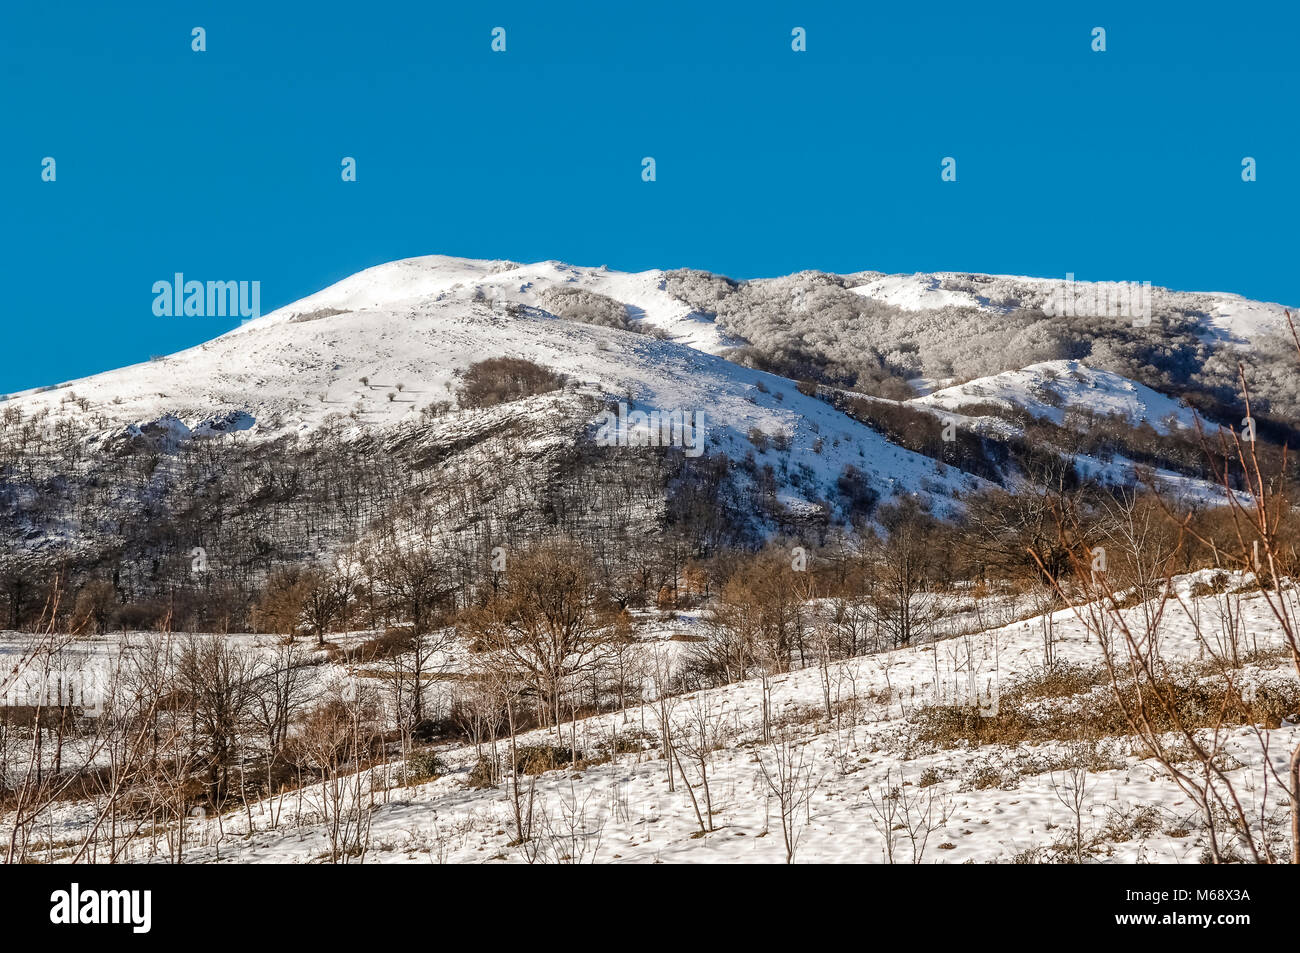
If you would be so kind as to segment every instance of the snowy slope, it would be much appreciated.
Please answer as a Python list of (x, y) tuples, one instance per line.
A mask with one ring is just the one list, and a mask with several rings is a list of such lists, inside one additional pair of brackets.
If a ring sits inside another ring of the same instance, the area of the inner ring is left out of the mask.
[(934, 274), (917, 273), (912, 275), (900, 274), (875, 277), (851, 289), (855, 293), (910, 311), (923, 311), (946, 307), (977, 308), (996, 311), (1010, 310), (1005, 306), (994, 304), (986, 297), (963, 290), (944, 287), (945, 279), (952, 278), (951, 274), (938, 273)]
[(578, 288), (611, 297), (627, 306), (632, 320), (665, 331), (670, 339), (712, 354), (741, 343), (724, 335), (707, 316), (700, 315), (664, 291), (662, 270), (630, 273), (570, 265), (554, 260), (525, 265), (506, 261), (482, 261), (434, 255), (383, 264), (358, 273), (261, 319), (261, 323), (276, 323), (325, 309), (357, 311), (399, 307), (423, 299), (464, 303), (476, 300), (545, 307), (539, 294), (550, 288)]
[[(1234, 294), (1214, 293), (1194, 296), (1205, 299), (1204, 308), (1208, 316), (1206, 321), (1209, 338), (1236, 345), (1244, 345), (1263, 334), (1288, 334), (1289, 329), (1286, 319), (1287, 308), (1279, 304), (1253, 301)], [(1293, 319), (1299, 310), (1294, 306), (1289, 309)]]
[[(1195, 413), (1170, 398), (1122, 376), (1091, 368), (1074, 361), (1052, 361), (938, 390), (902, 402), (840, 390), (838, 394), (871, 404), (905, 406), (926, 412), (961, 431), (999, 440), (1013, 440), (1025, 436), (1024, 428), (1015, 420), (1021, 412), (1059, 424), (1068, 423), (1065, 412), (1070, 408), (1126, 418), (1133, 426), (1146, 421), (1159, 433), (1166, 434), (1175, 429), (1195, 429)], [(1120, 453), (1108, 454), (1105, 459), (1057, 448), (1060, 455), (1072, 462), (1080, 478), (1101, 485), (1132, 486), (1149, 477), (1173, 497), (1217, 506), (1225, 501), (1221, 486), (1165, 468), (1139, 464)], [(1020, 479), (1009, 473), (1012, 483)]]
[[(1194, 805), (1134, 739), (1114, 735), (1091, 742), (1077, 822), (1061, 795), (1072, 780), (1065, 766), (1080, 755), (1080, 744), (1066, 740), (980, 745), (920, 741), (916, 718), (928, 706), (979, 706), (994, 711), (1010, 686), (1043, 667), (1042, 618), (1000, 618), (981, 631), (834, 663), (827, 676), (836, 717), (825, 717), (823, 675), (814, 667), (773, 677), (769, 702), (777, 732), (788, 740), (814, 793), (798, 815), (797, 863), (883, 862), (891, 829), (878, 808), (891, 788), (905, 788), (916, 810), (933, 810), (933, 828), (917, 853), (904, 832), (893, 843), (897, 862), (950, 863), (1060, 860), (1076, 822), (1087, 834), (1091, 862), (1199, 862), (1207, 842)], [(683, 768), (695, 791), (688, 792), (679, 774), (671, 788), (659, 749), (656, 704), (577, 720), (559, 738), (545, 729), (522, 734), (518, 745), (570, 745), (592, 755), (617, 746), (615, 757), (536, 776), (534, 843), (515, 843), (511, 800), (504, 787), (475, 787), (469, 774), (485, 750), (457, 742), (439, 748), (447, 772), (435, 781), (403, 787), (393, 766), (373, 769), (361, 789), (374, 824), (366, 863), (440, 862), (785, 863), (779, 809), (761, 772), (773, 763), (773, 747), (761, 738), (763, 687), (756, 678), (675, 698), (668, 717), (680, 739), (700, 716), (711, 721), (719, 747), (710, 756), (708, 775), (715, 830), (701, 834), (691, 799), (704, 796), (693, 766)], [(320, 785), (310, 785), (298, 796), (271, 798), (215, 818), (197, 818), (189, 824), (188, 862), (313, 863), (328, 857), (328, 803)], [(1169, 664), (1194, 663), (1205, 654), (1200, 631), (1214, 632), (1229, 607), (1261, 652), (1237, 674), (1243, 687), (1294, 684), (1282, 634), (1264, 599), (1249, 591), (1228, 600), (1190, 596), (1190, 585), (1211, 575), (1206, 571), (1175, 580), (1185, 607), (1173, 605), (1160, 624), (1161, 655)], [(1227, 729), (1223, 739), (1246, 813), (1286, 830), (1285, 801), (1276, 787), (1300, 728), (1289, 722), (1261, 730), (1267, 754), (1250, 725)], [(1050, 615), (1057, 659), (1068, 665), (1099, 666), (1102, 652), (1072, 609)], [(75, 842), (96, 818), (94, 802), (70, 802), (57, 808), (39, 834), (58, 842)], [(1083, 706), (1110, 698), (1106, 686), (1039, 701), (1065, 727)], [(166, 859), (155, 838), (140, 836), (122, 858), (136, 863)], [(364, 685), (367, 676), (338, 668), (317, 678)], [(1141, 620), (1141, 605), (1126, 612)]]
[[(631, 399), (636, 409), (704, 413), (710, 449), (775, 468), (787, 502), (798, 506), (827, 495), (846, 466), (858, 468), (886, 498), (891, 491), (925, 494), (949, 507), (952, 496), (980, 483), (897, 446), (824, 404), (799, 394), (791, 382), (730, 363), (717, 355), (742, 342), (666, 290), (664, 271), (627, 273), (550, 261), (527, 264), (428, 255), (369, 268), (198, 347), (161, 359), (12, 397), (26, 415), (43, 408), (102, 430), (163, 433), (168, 441), (238, 432), (254, 440), (292, 432), (309, 433), (330, 418), (351, 418), (356, 428), (387, 427), (414, 420), (430, 403), (453, 401), (458, 377), (474, 361), (501, 356), (523, 357), (554, 369), (612, 400)], [(1190, 410), (1139, 383), (1071, 361), (1051, 361), (948, 387), (945, 381), (918, 380), (915, 407), (959, 416), (959, 423), (981, 432), (1006, 433), (1008, 422), (970, 410), (983, 403), (1061, 423), (1072, 407), (1148, 422), (1159, 431), (1193, 426)], [(960, 306), (992, 310), (1039, 306), (1063, 283), (1059, 280), (950, 273), (891, 275), (867, 272), (852, 276), (857, 292), (914, 311)], [(1235, 342), (1279, 325), (1283, 309), (1229, 295), (1186, 294), (1154, 289), (1157, 297), (1204, 315), (1206, 334)], [(561, 320), (551, 315), (556, 289), (578, 289), (621, 302), (632, 324), (656, 330), (658, 337)], [(778, 441), (765, 449), (749, 435), (759, 430)]]
[[(146, 425), (184, 439), (188, 431), (236, 430), (255, 440), (292, 432), (309, 433), (332, 416), (355, 414), (357, 428), (385, 427), (419, 419), (419, 411), (432, 402), (453, 400), (458, 375), (476, 361), (499, 356), (521, 357), (566, 374), (584, 389), (597, 390), (612, 400), (632, 400), (632, 409), (702, 414), (710, 452), (722, 451), (739, 460), (753, 452), (759, 466), (770, 464), (780, 475), (785, 502), (797, 506), (834, 495), (833, 486), (847, 465), (860, 470), (885, 499), (894, 491), (932, 497), (939, 513), (951, 510), (954, 493), (980, 486), (980, 481), (895, 445), (821, 401), (800, 394), (788, 380), (740, 366), (678, 342), (563, 320), (541, 312), (509, 314), (454, 293), (458, 269), (437, 279), (452, 286), (424, 297), (410, 292), (433, 288), (428, 272), (401, 268), (392, 284), (365, 273), (207, 343), (161, 360), (97, 375), (49, 392), (23, 394), (18, 403), (29, 414), (40, 407), (90, 420), (102, 417), (123, 428)], [(621, 276), (646, 304), (654, 302), (653, 282), (640, 276)], [(511, 289), (527, 283), (517, 269), (489, 273), (493, 281), (506, 274)], [(765, 448), (751, 440), (753, 430), (776, 440)], [(86, 410), (66, 399), (73, 396), (89, 402)], [(329, 313), (345, 306), (359, 310)]]
[[(269, 327), (309, 325), (333, 317), (333, 312), (409, 314), (421, 320), (442, 321), (454, 311), (516, 304), (546, 310), (545, 292), (554, 289), (580, 289), (609, 297), (625, 305), (632, 323), (652, 328), (675, 343), (712, 355), (744, 343), (723, 333), (710, 316), (697, 312), (665, 290), (664, 271), (625, 273), (602, 267), (581, 267), (553, 261), (524, 264), (501, 260), (475, 260), (436, 255), (397, 261), (369, 268), (246, 325), (203, 347), (213, 357), (226, 354), (226, 340), (257, 332), (256, 344), (272, 341), (269, 360), (279, 361), (274, 349), (288, 341), (263, 337)], [(940, 272), (897, 276), (866, 272), (850, 277), (862, 281), (853, 291), (916, 312), (949, 307), (967, 307), (1001, 312), (1017, 306), (1041, 307), (1066, 283), (1059, 279)], [(1285, 310), (1279, 305), (1250, 301), (1233, 294), (1176, 292), (1153, 288), (1158, 306), (1177, 306), (1203, 316), (1207, 337), (1239, 344), (1258, 334), (1285, 330)], [(1071, 363), (1065, 371), (1079, 380), (1080, 395), (1071, 395), (1053, 385), (1060, 396), (1092, 405), (1099, 397), (1158, 426), (1167, 414), (1182, 410), (1148, 389)], [(949, 389), (942, 381), (916, 380), (916, 388), (937, 406), (955, 410), (977, 390), (993, 389), (993, 399), (1018, 400), (1058, 361)], [(143, 366), (125, 372), (139, 386), (127, 387), (122, 399), (168, 394), (163, 400), (193, 397), (194, 386), (178, 387), (176, 395)], [(175, 380), (181, 370), (210, 378), (202, 363), (184, 352), (163, 362), (170, 370), (163, 378)], [(128, 381), (113, 372), (72, 384), (80, 397), (99, 390), (102, 378), (113, 378), (115, 390)], [(383, 362), (391, 349), (382, 345), (374, 366), (384, 376), (404, 377), (399, 366), (389, 376)], [(217, 373), (209, 380), (219, 401), (231, 396)], [(258, 357), (238, 347), (230, 354), (248, 368)], [(33, 390), (19, 394), (30, 407), (63, 397), (32, 399)], [(1031, 412), (1056, 419), (1055, 413), (1038, 402)], [(385, 328), (380, 330), (394, 345), (402, 343)], [(315, 391), (324, 380), (301, 381)], [(336, 349), (345, 355), (352, 349), (340, 340)], [(1087, 282), (1074, 283), (1080, 293), (1092, 286)], [(365, 323), (347, 328), (350, 334), (370, 325)]]
[(1030, 365), (1024, 368), (933, 391), (910, 402), (916, 405), (959, 412), (978, 404), (994, 404), (1011, 411), (1022, 409), (1034, 417), (1060, 425), (1064, 423), (1067, 410), (1076, 409), (1103, 415), (1119, 415), (1134, 424), (1149, 423), (1157, 432), (1167, 433), (1172, 429), (1195, 429), (1195, 415), (1190, 408), (1146, 386), (1116, 374), (1091, 368), (1077, 361), (1059, 360)]

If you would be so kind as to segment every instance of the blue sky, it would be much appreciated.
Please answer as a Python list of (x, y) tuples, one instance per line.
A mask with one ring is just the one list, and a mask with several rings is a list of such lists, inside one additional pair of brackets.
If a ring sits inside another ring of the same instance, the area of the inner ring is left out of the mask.
[[(7, 0), (0, 12), (4, 304), (0, 392), (63, 381), (197, 344), (235, 325), (230, 319), (154, 316), (152, 284), (179, 272), (199, 280), (260, 280), (264, 313), (374, 263), (429, 253), (641, 268), (691, 266), (749, 278), (800, 270), (961, 270), (1134, 281), (1300, 303), (1295, 236), (1300, 175), (1296, 4), (1096, 3), (513, 3), (454, 6), (438, 3), (47, 3)], [(1258, 182), (1241, 182), (1241, 157), (1257, 158)], [(340, 181), (341, 157), (357, 158), (358, 181)], [(940, 182), (940, 159), (957, 158), (957, 182)], [(807, 53), (790, 51), (792, 27), (807, 28)], [(506, 27), (507, 52), (490, 51), (492, 27)], [(641, 157), (656, 157), (657, 182), (641, 181)], [(1090, 50), (1092, 27), (1107, 29), (1107, 52)], [(207, 52), (191, 51), (193, 26), (207, 29)], [(55, 157), (57, 181), (41, 182), (41, 160)]]

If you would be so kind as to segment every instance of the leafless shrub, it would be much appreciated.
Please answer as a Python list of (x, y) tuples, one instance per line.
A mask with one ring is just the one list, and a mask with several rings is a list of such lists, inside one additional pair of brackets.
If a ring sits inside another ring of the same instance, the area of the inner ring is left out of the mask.
[(896, 784), (891, 770), (887, 771), (883, 783), (874, 791), (867, 789), (866, 802), (873, 823), (882, 840), (881, 852), (885, 863), (922, 863), (930, 836), (946, 825), (951, 807), (951, 799), (939, 794), (933, 786), (912, 789), (900, 770)]
[(459, 403), (462, 408), (484, 408), (559, 389), (564, 385), (562, 376), (525, 359), (502, 357), (487, 359), (473, 364), (466, 370), (457, 393)]
[(769, 794), (777, 802), (786, 856), (786, 864), (793, 864), (804, 826), (810, 818), (812, 800), (821, 781), (815, 759), (809, 757), (805, 742), (801, 742), (788, 735), (775, 740), (760, 752), (758, 763), (760, 776)]

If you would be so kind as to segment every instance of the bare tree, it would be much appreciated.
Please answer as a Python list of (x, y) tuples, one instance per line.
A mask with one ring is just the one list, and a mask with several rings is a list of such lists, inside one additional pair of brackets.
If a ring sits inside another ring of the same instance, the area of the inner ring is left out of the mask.
[(887, 864), (905, 863), (922, 864), (930, 836), (947, 824), (949, 804), (930, 786), (918, 788), (907, 782), (900, 771), (899, 780), (895, 785), (891, 769), (876, 793), (868, 789), (866, 801), (872, 816), (872, 821), (882, 839), (882, 855)]
[(921, 512), (910, 497), (900, 504), (882, 508), (879, 518), (888, 534), (880, 545), (874, 593), (882, 624), (894, 646), (908, 645), (927, 632), (934, 615), (934, 600), (931, 592), (933, 569), (937, 557), (933, 537), (934, 519)]
[(695, 803), (697, 816), (703, 832), (715, 830), (713, 820), (715, 813), (709, 781), (709, 770), (713, 753), (726, 744), (726, 729), (723, 710), (708, 692), (698, 692), (687, 704), (684, 717), (674, 734), (672, 745), (672, 756), (676, 761), (683, 783), (694, 796), (693, 786), (683, 767), (680, 752), (692, 764), (703, 792), (704, 804), (702, 814), (697, 801)]
[(255, 610), (255, 617), (262, 630), (294, 638), (302, 622), (304, 609), (311, 583), (308, 573), (297, 566), (274, 571), (269, 577), (264, 592)]
[(808, 758), (805, 744), (789, 735), (775, 740), (759, 754), (759, 773), (770, 795), (776, 800), (779, 811), (787, 864), (793, 864), (812, 799), (822, 779), (817, 772), (815, 759)]
[(344, 618), (351, 602), (352, 594), (347, 580), (334, 571), (314, 566), (303, 573), (301, 580), (302, 591), (300, 619), (316, 636), (318, 645), (324, 645), (326, 634), (333, 629), (336, 623)]
[(250, 716), (264, 737), (268, 762), (268, 781), (271, 773), (271, 762), (285, 747), (290, 727), (309, 698), (310, 684), (307, 654), (297, 642), (289, 641), (276, 646), (269, 652), (260, 652), (254, 667)]
[(1085, 844), (1083, 821), (1089, 799), (1088, 780), (1088, 767), (1093, 751), (1092, 744), (1080, 743), (1071, 746), (1069, 750), (1069, 761), (1061, 772), (1051, 771), (1050, 780), (1053, 792), (1058, 800), (1066, 809), (1072, 819), (1073, 853), (1075, 863), (1083, 863), (1085, 859)]
[(319, 789), (330, 850), (329, 859), (333, 863), (363, 862), (370, 845), (370, 827), (374, 809), (374, 790), (366, 771), (368, 760), (379, 739), (377, 699), (373, 690), (350, 681), (342, 681), (331, 687), (324, 702), (307, 713), (300, 726), (299, 743), (302, 753), (319, 775)]
[(673, 716), (678, 700), (675, 694), (675, 683), (677, 672), (677, 659), (672, 649), (663, 645), (657, 644), (652, 647), (649, 663), (651, 685), (654, 702), (651, 708), (659, 728), (661, 752), (665, 763), (668, 791), (675, 792), (673, 744)]
[(612, 627), (600, 609), (598, 585), (591, 569), (590, 556), (572, 543), (542, 543), (513, 557), (503, 589), (490, 597), (485, 607), (467, 612), (461, 623), (467, 633), (535, 686), (554, 731), (560, 732), (564, 696), (577, 677), (597, 665), (612, 637)]
[(219, 811), (230, 790), (231, 772), (240, 757), (246, 729), (249, 725), (257, 690), (258, 674), (256, 662), (251, 654), (234, 646), (218, 636), (192, 636), (181, 646), (177, 676), (178, 685), (189, 700), (197, 732), (204, 747), (210, 798)]
[[(1070, 540), (1073, 574), (1048, 574), (1061, 598), (1069, 602), (1076, 617), (1100, 642), (1112, 692), (1129, 725), (1164, 770), (1197, 807), (1206, 827), (1210, 858), (1218, 863), (1232, 858), (1228, 843), (1240, 844), (1255, 862), (1274, 860), (1267, 835), (1254, 824), (1243, 803), (1224, 754), (1235, 723), (1243, 711), (1238, 674), (1240, 659), (1216, 649), (1216, 641), (1201, 630), (1201, 616), (1173, 593), (1171, 559), (1165, 565), (1166, 578), (1140, 613), (1127, 612), (1128, 600), (1106, 573), (1094, 571), (1085, 525), (1075, 508), (1059, 514), (1062, 536)], [(1278, 534), (1292, 507), (1288, 500), (1284, 450), (1277, 474), (1266, 474), (1254, 439), (1244, 441), (1236, 431), (1219, 430), (1217, 455), (1203, 438), (1205, 453), (1223, 489), (1230, 517), (1231, 535), (1229, 540), (1208, 539), (1189, 516), (1178, 517), (1168, 505), (1164, 511), (1177, 528), (1177, 549), (1193, 538), (1215, 554), (1218, 561), (1257, 578), (1260, 593), (1277, 623), (1296, 672), (1300, 677), (1300, 643), (1294, 582), (1284, 582), (1279, 567), (1283, 557)], [(1170, 606), (1178, 606), (1192, 624), (1202, 647), (1220, 670), (1219, 698), (1206, 717), (1195, 717), (1182, 702), (1181, 685), (1156, 648), (1159, 629)], [(1278, 779), (1291, 801), (1291, 861), (1300, 864), (1300, 749), (1292, 753), (1288, 784)], [(1272, 771), (1267, 736), (1255, 728), (1267, 771)], [(1250, 420), (1250, 395), (1243, 369), (1239, 368), (1239, 381)], [(1228, 842), (1221, 839), (1220, 828), (1225, 818)]]

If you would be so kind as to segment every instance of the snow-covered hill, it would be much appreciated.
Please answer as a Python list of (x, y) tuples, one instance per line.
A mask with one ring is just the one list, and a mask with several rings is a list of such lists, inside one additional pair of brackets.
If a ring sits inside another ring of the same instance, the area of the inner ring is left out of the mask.
[[(458, 378), (474, 362), (505, 356), (526, 359), (566, 375), (572, 386), (637, 411), (681, 412), (702, 421), (706, 443), (697, 449), (773, 467), (778, 501), (791, 511), (817, 512), (819, 501), (836, 496), (836, 482), (850, 466), (885, 500), (897, 492), (928, 498), (938, 514), (952, 511), (955, 496), (981, 485), (981, 480), (897, 446), (823, 402), (800, 393), (790, 381), (727, 361), (709, 352), (723, 345), (711, 322), (696, 319), (657, 288), (656, 273), (626, 275), (549, 263), (531, 266), (430, 258), (399, 262), (366, 271), (206, 343), (171, 356), (14, 397), (14, 405), (29, 416), (43, 409), (113, 434), (145, 431), (162, 436), (168, 446), (191, 436), (237, 433), (255, 441), (291, 434), (308, 435), (332, 419), (356, 433), (417, 423), (428, 405), (454, 401)], [(693, 343), (561, 319), (533, 304), (544, 287), (570, 282), (619, 298), (643, 321)]]
[[(674, 344), (713, 356), (746, 342), (722, 331), (711, 316), (693, 309), (667, 290), (663, 270), (627, 273), (549, 261), (531, 264), (433, 255), (371, 267), (197, 348), (158, 361), (63, 384), (58, 391), (43, 388), (12, 395), (27, 408), (61, 404), (69, 391), (90, 401), (109, 419), (136, 424), (172, 411), (192, 426), (203, 426), (208, 415), (245, 410), (257, 418), (255, 429), (264, 434), (277, 416), (301, 428), (328, 413), (371, 399), (364, 416), (370, 424), (397, 420), (420, 402), (406, 396), (385, 407), (372, 399), (390, 384), (422, 385), (424, 394), (445, 393), (456, 372), (488, 352), (533, 354), (554, 360), (558, 369), (609, 387), (647, 385), (661, 354), (680, 369), (695, 363), (682, 349), (638, 346), (584, 327), (579, 336), (591, 336), (591, 348), (576, 342), (571, 328), (539, 334), (557, 343), (528, 345), (538, 326), (504, 319), (510, 305), (549, 312), (547, 293), (557, 289), (589, 291), (623, 304), (631, 326), (650, 329)], [(1104, 413), (1122, 413), (1161, 429), (1171, 413), (1186, 427), (1188, 411), (1149, 388), (1074, 361), (1049, 361), (925, 394), (924, 402), (955, 411), (969, 403), (1004, 402), (1060, 423), (1061, 408), (1078, 405)], [(1014, 307), (1042, 307), (1065, 283), (1060, 280), (951, 273), (888, 275), (865, 272), (853, 291), (916, 313), (954, 306), (1002, 312)], [(1227, 294), (1174, 292), (1155, 288), (1154, 298), (1204, 313), (1206, 331), (1236, 342), (1285, 328), (1284, 308)], [(649, 389), (665, 399), (674, 390), (662, 381)], [(352, 375), (372, 377), (371, 386), (358, 386)], [(1092, 284), (1076, 281), (1077, 294), (1086, 295)], [(605, 354), (593, 362), (583, 353), (594, 348)], [(944, 382), (922, 381), (924, 392)], [(683, 399), (708, 388), (683, 390)]]
[[(331, 420), (358, 435), (419, 422), (430, 405), (454, 404), (459, 378), (472, 363), (497, 356), (525, 358), (567, 376), (571, 387), (634, 410), (703, 415), (708, 451), (772, 469), (779, 501), (792, 511), (815, 511), (836, 495), (837, 482), (851, 466), (883, 501), (897, 493), (922, 496), (939, 512), (950, 512), (962, 494), (983, 485), (979, 478), (899, 446), (787, 380), (726, 359), (731, 348), (746, 345), (700, 303), (687, 304), (668, 272), (654, 270), (632, 274), (549, 261), (532, 264), (427, 256), (372, 267), (195, 348), (146, 363), (11, 396), (7, 405), (30, 417), (43, 410), (107, 437), (145, 433), (169, 446), (193, 437), (219, 438), (236, 433), (255, 441), (292, 434), (309, 435)], [(988, 415), (989, 406), (1062, 424), (1069, 409), (1119, 415), (1162, 432), (1192, 427), (1190, 410), (1147, 386), (1078, 361), (1046, 361), (934, 390), (946, 381), (924, 381), (926, 394), (909, 402), (916, 408), (956, 415), (976, 433), (1007, 436), (1007, 420)], [(905, 276), (862, 273), (836, 282), (910, 313), (956, 308), (994, 311), (1041, 306), (1060, 283), (1041, 279), (947, 273)], [(1184, 294), (1155, 289), (1156, 300), (1204, 315), (1206, 336), (1235, 342), (1280, 326), (1282, 308), (1225, 295)], [(559, 318), (568, 299), (617, 311), (616, 327)], [(1132, 468), (1122, 460), (1108, 465), (1117, 479), (1131, 479)], [(1103, 468), (1084, 461), (1095, 477)]]
[(913, 275), (899, 274), (874, 276), (863, 284), (851, 288), (855, 293), (911, 311), (923, 311), (946, 307), (970, 307), (1003, 312), (1010, 306), (994, 303), (986, 296), (953, 286), (955, 275), (918, 273)]
[[(188, 351), (61, 385), (11, 395), (0, 412), (0, 558), (76, 571), (141, 618), (155, 605), (168, 628), (198, 548), (220, 595), (231, 579), (258, 595), (273, 569), (356, 557), (454, 556), (461, 568), (579, 528), (599, 549), (634, 636), (618, 644), (666, 686), (713, 629), (708, 603), (655, 611), (657, 594), (674, 596), (683, 553), (731, 554), (773, 539), (858, 544), (876, 504), (911, 495), (939, 517), (960, 515), (972, 490), (1032, 484), (1032, 462), (1069, 460), (1085, 481), (1132, 484), (1139, 466), (1186, 495), (1212, 499), (1215, 489), (1169, 458), (1196, 421), (1191, 409), (1159, 390), (1079, 360), (1041, 360), (956, 383), (934, 372), (913, 397), (900, 373), (920, 349), (860, 349), (891, 375), (876, 397), (803, 376), (830, 338), (841, 348), (878, 318), (908, 332), (928, 314), (937, 338), (953, 312), (974, 325), (1043, 303), (1043, 280), (963, 275), (796, 276), (742, 302), (767, 330), (811, 298), (785, 363), (773, 359), (782, 345), (728, 336), (738, 326), (709, 312), (709, 295), (735, 293), (736, 283), (705, 276), (431, 257), (374, 267)], [(801, 640), (797, 670), (725, 684), (685, 679), (681, 696), (570, 720), (563, 736), (535, 729), (517, 740), (535, 749), (580, 748), (568, 770), (536, 772), (536, 830), (515, 834), (505, 790), (483, 786), (484, 745), (444, 742), (417, 784), (388, 762), (363, 769), (371, 860), (794, 860), (773, 805), (772, 772), (793, 769), (809, 786), (801, 808), (799, 860), (986, 860), (1085, 859), (1061, 828), (1088, 829), (1088, 860), (1194, 860), (1206, 852), (1193, 807), (1123, 730), (1074, 730), (1112, 705), (1095, 636), (1069, 609), (1042, 619), (1026, 594), (956, 583), (923, 594), (928, 639), (818, 665)], [(1176, 580), (1190, 611), (1158, 623), (1161, 651), (1190, 678), (1213, 677), (1203, 633), (1248, 632), (1254, 652), (1239, 672), (1245, 686), (1270, 691), (1290, 675), (1276, 621), (1252, 580), (1206, 573)], [(312, 861), (328, 855), (330, 806), (313, 785), (250, 803), (240, 813), (192, 821), (195, 860)], [(675, 455), (597, 453), (595, 436), (605, 410), (681, 413), (701, 427), (706, 464), (693, 471)], [(1248, 813), (1281, 830), (1266, 780), (1298, 740), (1289, 681), (1265, 720), (1278, 745), (1261, 750), (1248, 723), (1223, 730), (1249, 798)], [(390, 637), (372, 602), (367, 632), (346, 631), (311, 659), (311, 691), (356, 700), (393, 671), (345, 651)], [(564, 376), (563, 386), (492, 406), (456, 405), (466, 370), (479, 361), (520, 357)], [(1182, 334), (1209, 353), (1274, 327), (1280, 308), (1215, 295), (1179, 297), (1201, 323)], [(657, 747), (659, 717), (682, 739), (698, 724), (712, 794)], [(94, 823), (96, 804), (68, 799), (40, 830), (50, 858)], [(935, 733), (1007, 697), (1023, 716), (994, 743), (969, 730)], [(466, 643), (440, 661), (431, 692), (463, 688), (483, 646)], [(798, 597), (811, 634), (837, 624), (829, 600)], [(1064, 689), (1039, 690), (1049, 656), (1082, 677)], [(1061, 792), (1083, 776), (1091, 798), (1073, 819)], [(845, 625), (881, 628), (881, 606), (865, 599)], [(1042, 344), (1042, 314), (1032, 314), (1018, 355)], [(124, 860), (154, 859), (156, 838), (128, 845)], [(243, 635), (234, 640), (260, 656), (283, 642)], [(108, 635), (85, 655), (91, 669), (115, 646)], [(25, 638), (5, 636), (0, 657), (26, 651)], [(84, 587), (76, 604), (92, 612), (96, 589)], [(928, 848), (907, 846), (922, 823)], [(962, 439), (938, 435), (951, 417)], [(912, 812), (901, 836), (897, 809)]]
[(1077, 361), (1039, 362), (1021, 369), (940, 389), (915, 399), (913, 404), (960, 412), (982, 405), (994, 405), (1009, 411), (1021, 410), (1036, 418), (1049, 420), (1059, 426), (1065, 424), (1067, 411), (1074, 410), (1102, 416), (1118, 416), (1132, 425), (1148, 422), (1158, 433), (1168, 433), (1172, 429), (1194, 430), (1196, 417), (1190, 408), (1141, 384), (1112, 373), (1091, 368)]

